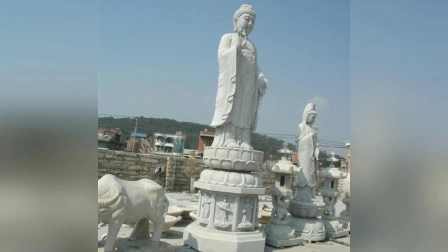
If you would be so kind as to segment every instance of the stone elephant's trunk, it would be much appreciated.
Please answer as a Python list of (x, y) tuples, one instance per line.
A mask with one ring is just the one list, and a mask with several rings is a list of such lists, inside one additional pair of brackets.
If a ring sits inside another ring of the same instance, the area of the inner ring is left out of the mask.
[(98, 198), (98, 202), (99, 208), (103, 208), (107, 207), (116, 202), (119, 196), (119, 192), (115, 185), (110, 189), (114, 190), (114, 195), (113, 193), (112, 197), (106, 198)]

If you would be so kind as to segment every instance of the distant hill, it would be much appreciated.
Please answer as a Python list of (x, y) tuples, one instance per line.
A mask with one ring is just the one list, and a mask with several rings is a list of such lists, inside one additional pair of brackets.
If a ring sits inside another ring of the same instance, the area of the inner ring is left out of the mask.
[[(198, 147), (199, 132), (205, 129), (212, 131), (215, 129), (207, 125), (200, 124), (189, 122), (180, 122), (172, 119), (160, 118), (150, 118), (140, 117), (138, 118), (137, 132), (150, 134), (156, 132), (174, 134), (178, 131), (182, 131), (186, 136), (185, 149), (197, 149)], [(252, 136), (252, 145), (254, 149), (262, 151), (265, 153), (265, 160), (278, 160), (281, 156), (276, 152), (283, 147), (283, 141), (278, 139), (255, 133)], [(107, 127), (120, 128), (129, 133), (134, 132), (136, 120), (135, 119), (127, 118), (102, 117), (98, 119), (98, 127)], [(289, 149), (293, 150), (296, 148), (291, 144), (289, 144)]]

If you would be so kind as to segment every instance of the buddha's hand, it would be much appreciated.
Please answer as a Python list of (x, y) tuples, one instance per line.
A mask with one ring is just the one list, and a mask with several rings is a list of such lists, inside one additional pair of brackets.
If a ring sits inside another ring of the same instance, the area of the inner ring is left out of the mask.
[(268, 86), (268, 81), (265, 77), (261, 77), (259, 80), (259, 92), (263, 95), (264, 95), (266, 90)]
[(237, 41), (236, 46), (238, 51), (241, 51), (242, 48), (246, 46), (247, 42), (247, 36), (245, 30), (241, 28), (239, 28), (236, 32), (238, 36), (237, 37)]

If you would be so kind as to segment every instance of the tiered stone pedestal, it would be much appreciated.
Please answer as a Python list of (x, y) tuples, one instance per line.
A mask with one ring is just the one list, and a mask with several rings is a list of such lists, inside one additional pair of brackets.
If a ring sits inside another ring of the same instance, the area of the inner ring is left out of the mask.
[(291, 214), (289, 224), (295, 231), (298, 236), (302, 239), (308, 241), (321, 241), (326, 239), (325, 232), (325, 225), (322, 220), (317, 218), (323, 214), (325, 203), (318, 201), (298, 201), (293, 199), (290, 203), (288, 210)]
[(207, 169), (202, 172), (199, 180), (195, 183), (195, 187), (200, 189), (198, 219), (184, 229), (183, 240), (185, 244), (199, 251), (214, 251), (218, 252), (237, 251), (264, 251), (265, 238), (258, 228), (258, 195), (265, 193), (261, 176), (250, 172), (260, 169), (263, 161), (263, 152), (251, 150), (246, 150), (235, 148), (215, 147), (207, 147), (204, 152), (204, 163), (209, 167), (215, 169)]
[(291, 233), (292, 229), (289, 225), (288, 223), (284, 224), (278, 224), (270, 223), (265, 226), (267, 230), (273, 230), (268, 233), (267, 232), (266, 240), (266, 244), (276, 247), (280, 248), (283, 247), (294, 246), (299, 245), (303, 243), (303, 240), (293, 233)]

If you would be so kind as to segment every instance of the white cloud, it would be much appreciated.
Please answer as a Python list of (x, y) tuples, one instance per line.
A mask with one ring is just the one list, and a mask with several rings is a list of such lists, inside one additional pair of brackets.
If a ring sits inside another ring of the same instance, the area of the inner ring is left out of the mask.
[(324, 97), (318, 96), (314, 96), (309, 102), (315, 103), (317, 108), (318, 107), (324, 108), (328, 107), (329, 103)]

